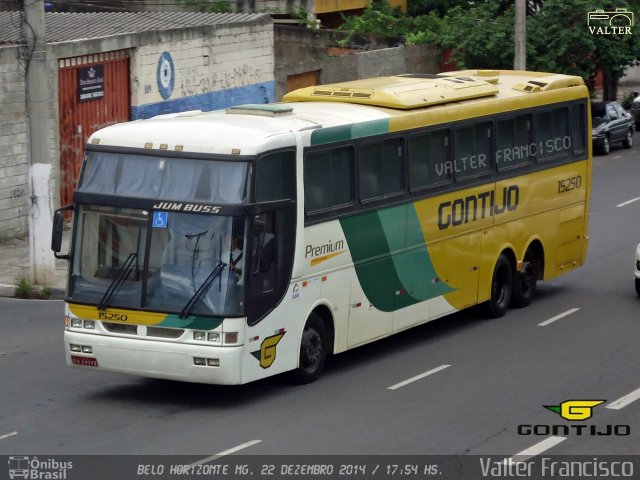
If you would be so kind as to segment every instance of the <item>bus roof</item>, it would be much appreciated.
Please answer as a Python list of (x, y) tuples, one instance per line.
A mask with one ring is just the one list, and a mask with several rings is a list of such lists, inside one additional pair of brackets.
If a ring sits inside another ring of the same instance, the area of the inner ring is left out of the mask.
[(526, 95), (534, 93), (584, 85), (582, 78), (568, 75), (537, 72), (502, 70), (466, 70), (436, 74), (412, 74), (366, 79), (340, 83), (307, 87), (291, 92), (284, 96), (284, 101), (324, 101), (354, 103), (372, 106), (406, 110), (492, 96), (500, 98)]
[[(584, 83), (581, 77), (539, 72), (513, 71), (466, 70), (432, 75), (404, 75), (367, 79), (300, 89), (285, 95), (283, 104), (245, 105), (210, 112), (194, 111), (162, 115), (147, 119), (113, 125), (98, 131), (89, 138), (88, 143), (118, 147), (220, 154), (253, 155), (272, 149), (295, 145), (294, 132), (384, 120), (406, 118), (405, 125), (446, 122), (452, 118), (471, 117), (507, 109), (504, 104), (518, 98), (528, 104), (541, 92), (556, 92), (553, 102), (572, 87), (580, 87), (574, 98), (586, 96)], [(454, 106), (464, 105), (464, 113)]]
[(158, 116), (148, 119), (122, 123), (106, 127), (94, 133), (88, 140), (88, 144), (130, 148), (146, 148), (152, 150), (176, 150), (201, 153), (253, 155), (265, 150), (295, 145), (292, 132), (377, 120), (390, 117), (388, 113), (358, 105), (333, 105), (325, 103), (307, 102), (303, 104), (296, 104), (284, 114), (278, 115), (261, 114), (261, 108), (267, 110), (274, 105), (257, 105), (243, 106), (248, 108), (233, 108), (208, 112), (192, 111)]

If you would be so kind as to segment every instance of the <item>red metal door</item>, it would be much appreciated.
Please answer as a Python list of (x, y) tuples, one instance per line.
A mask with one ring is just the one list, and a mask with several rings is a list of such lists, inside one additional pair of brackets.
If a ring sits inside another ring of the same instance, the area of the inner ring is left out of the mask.
[[(61, 193), (61, 205), (70, 204), (82, 163), (84, 146), (89, 136), (97, 130), (108, 125), (130, 120), (129, 59), (126, 52), (118, 51), (59, 60), (59, 114)], [(80, 74), (80, 70), (93, 66), (103, 73), (102, 95), (98, 98), (81, 101)]]

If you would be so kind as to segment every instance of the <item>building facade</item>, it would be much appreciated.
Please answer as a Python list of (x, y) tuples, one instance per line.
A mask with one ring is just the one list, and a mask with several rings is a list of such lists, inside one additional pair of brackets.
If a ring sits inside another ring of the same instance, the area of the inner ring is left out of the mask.
[[(46, 32), (45, 45), (48, 84), (49, 98), (30, 99), (26, 79), (30, 61), (22, 34), (23, 12), (0, 12), (0, 103), (3, 107), (0, 113), (0, 225), (0, 238), (27, 236), (31, 218), (39, 216), (43, 205), (33, 199), (32, 161), (29, 154), (31, 142), (45, 142), (50, 170), (48, 206), (52, 210), (70, 201), (80, 165), (85, 141), (96, 130), (112, 123), (149, 117), (154, 115), (194, 109), (211, 110), (241, 103), (266, 103), (275, 100), (273, 27), (271, 17), (263, 14), (237, 14), (159, 13), (45, 13)], [(48, 128), (37, 139), (29, 138), (27, 104), (34, 101), (39, 102), (42, 114), (46, 116)]]

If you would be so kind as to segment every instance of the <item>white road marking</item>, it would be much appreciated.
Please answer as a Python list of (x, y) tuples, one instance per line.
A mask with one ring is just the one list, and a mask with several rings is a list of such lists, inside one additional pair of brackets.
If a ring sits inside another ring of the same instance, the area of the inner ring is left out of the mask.
[(612, 157), (614, 158), (612, 159), (616, 160), (622, 158), (622, 157), (621, 155), (617, 155)]
[(524, 462), (552, 448), (567, 439), (567, 437), (552, 436), (516, 454), (509, 459), (505, 459), (505, 463), (515, 463)]
[(636, 400), (640, 399), (640, 388), (612, 402), (605, 407), (609, 409), (619, 410), (627, 406)]
[(639, 200), (640, 200), (640, 197), (636, 197), (636, 198), (631, 199), (622, 203), (618, 204), (617, 207), (622, 207), (635, 202)]
[(537, 325), (540, 326), (546, 326), (569, 315), (574, 313), (580, 310), (580, 308), (573, 308), (569, 310), (553, 317)]
[(421, 374), (399, 383), (392, 386), (388, 387), (389, 390), (394, 390), (400, 388), (416, 381), (443, 370), (451, 366), (452, 365), (441, 365), (441, 366), (428, 371)]
[(205, 464), (215, 460), (221, 457), (226, 456), (254, 445), (261, 442), (261, 440), (253, 440), (240, 445), (211, 456), (198, 461), (192, 464), (192, 466)]
[(1, 440), (17, 435), (18, 433), (19, 432), (16, 431), (3, 435), (0, 436), (0, 440)]

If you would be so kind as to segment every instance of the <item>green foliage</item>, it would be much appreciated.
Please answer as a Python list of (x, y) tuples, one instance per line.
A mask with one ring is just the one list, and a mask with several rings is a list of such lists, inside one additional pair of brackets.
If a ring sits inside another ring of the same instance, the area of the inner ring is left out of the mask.
[(603, 96), (607, 99), (615, 99), (618, 80), (623, 76), (625, 68), (635, 63), (640, 53), (640, 28), (636, 23), (631, 34), (596, 34), (587, 27), (588, 12), (598, 9), (633, 8), (630, 4), (622, 0), (610, 8), (597, 1), (589, 0), (547, 0), (540, 14), (534, 18), (529, 29), (528, 38), (535, 55), (529, 55), (528, 68), (580, 75), (592, 85), (596, 74), (601, 70), (605, 81)]
[(457, 63), (460, 68), (474, 68), (497, 69), (513, 67), (514, 47), (514, 7), (510, 6), (505, 10), (499, 1), (491, 1), (469, 8), (455, 7), (449, 10), (443, 20), (442, 34), (440, 40), (441, 46), (454, 50), (453, 60)]
[(436, 12), (432, 12), (427, 15), (423, 15), (414, 17), (411, 27), (405, 37), (406, 43), (409, 44), (424, 44), (422, 43), (440, 44), (443, 33), (446, 27), (446, 21), (440, 18)]
[(51, 297), (52, 291), (50, 287), (44, 287), (40, 289), (33, 286), (29, 279), (22, 276), (16, 277), (16, 287), (14, 293), (14, 298), (29, 299), (48, 299)]
[(355, 43), (367, 44), (370, 36), (380, 36), (390, 38), (404, 38), (411, 30), (413, 22), (411, 18), (404, 16), (399, 8), (391, 8), (386, 0), (373, 0), (364, 11), (362, 15), (358, 15), (342, 16), (344, 23), (337, 29), (347, 34), (338, 42), (342, 45), (347, 45)]
[[(618, 8), (627, 8), (632, 11), (637, 7), (637, 0), (632, 3), (621, 0), (614, 5), (605, 5), (598, 0), (546, 0), (536, 13), (527, 17), (527, 69), (562, 73), (580, 76), (592, 86), (596, 74), (601, 70), (605, 79), (605, 98), (615, 98), (615, 89), (627, 66), (635, 64), (640, 55), (640, 28), (636, 23), (631, 34), (595, 34), (587, 28), (588, 13), (597, 9), (614, 10)], [(514, 44), (514, 7), (497, 0), (490, 0), (469, 8), (454, 7), (446, 12), (441, 29), (440, 45), (454, 50), (453, 58), (461, 68), (513, 68)]]
[(209, 1), (205, 0), (181, 0), (182, 4), (189, 9), (193, 9), (199, 12), (208, 13), (228, 13), (232, 12), (231, 6), (228, 2), (220, 0)]
[(21, 276), (16, 279), (17, 283), (14, 295), (17, 298), (21, 298), (26, 299), (33, 298), (34, 290), (33, 286), (30, 281), (26, 278)]
[(624, 96), (621, 102), (622, 106), (627, 110), (630, 110), (633, 104), (633, 102), (636, 97), (633, 92), (627, 92)]
[[(487, 0), (481, 1), (455, 0), (408, 0), (408, 12), (414, 16), (405, 16), (397, 9), (392, 9), (386, 0), (374, 0), (361, 16), (344, 17), (346, 23), (339, 29), (347, 33), (342, 44), (369, 43), (368, 37), (372, 35), (396, 38), (409, 44), (429, 43), (453, 50), (453, 59), (460, 68), (512, 69), (514, 60), (514, 0)], [(589, 29), (588, 13), (601, 8), (609, 12), (623, 7), (638, 15), (640, 0), (619, 0), (615, 2), (598, 0), (527, 0), (527, 69), (563, 73), (581, 76), (592, 88), (596, 74), (602, 72), (604, 79), (604, 99), (614, 99), (618, 82), (627, 67), (638, 63), (640, 56), (640, 23), (637, 18), (631, 34), (597, 33)]]

